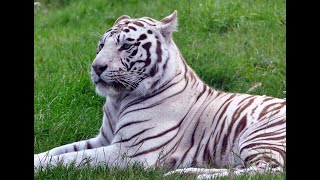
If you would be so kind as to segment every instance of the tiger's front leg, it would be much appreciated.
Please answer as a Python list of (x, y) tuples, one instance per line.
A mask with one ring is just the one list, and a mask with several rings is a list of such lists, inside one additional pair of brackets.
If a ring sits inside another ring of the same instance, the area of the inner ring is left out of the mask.
[(88, 165), (92, 167), (98, 166), (98, 165), (102, 164), (113, 167), (111, 166), (123, 167), (129, 164), (128, 163), (125, 158), (125, 151), (121, 149), (119, 144), (115, 144), (111, 145), (98, 148), (93, 149), (89, 149), (73, 152), (66, 153), (58, 155), (45, 156), (42, 158), (35, 156), (34, 161), (34, 166), (35, 172), (43, 168), (52, 167), (56, 167), (59, 163), (63, 166), (68, 166), (72, 164), (76, 166)]
[(110, 144), (109, 142), (104, 135), (101, 134), (104, 132), (101, 132), (97, 137), (86, 140), (84, 140), (68, 144), (57, 147), (52, 149), (48, 151), (37, 154), (34, 155), (34, 158), (38, 158), (41, 160), (48, 156), (52, 156), (59, 155), (67, 153), (74, 152), (91, 149), (97, 148), (109, 145)]

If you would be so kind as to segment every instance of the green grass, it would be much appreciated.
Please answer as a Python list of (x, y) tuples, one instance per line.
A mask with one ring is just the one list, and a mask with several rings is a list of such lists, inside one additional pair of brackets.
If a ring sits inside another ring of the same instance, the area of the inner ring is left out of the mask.
[[(90, 168), (84, 167), (80, 169), (73, 167), (66, 168), (59, 166), (53, 169), (48, 169), (44, 171), (40, 171), (34, 178), (35, 180), (40, 179), (38, 180), (47, 179), (63, 179), (63, 180), (67, 179), (88, 180), (88, 179), (93, 180), (110, 179), (133, 180), (182, 180), (186, 179), (191, 180), (197, 180), (196, 176), (189, 174), (182, 176), (178, 174), (174, 174), (169, 176), (163, 176), (164, 172), (163, 170), (159, 168), (149, 169), (145, 170), (142, 166), (134, 165), (135, 166), (130, 166), (124, 170), (117, 168), (109, 168), (104, 166), (100, 166), (96, 168)], [(285, 174), (277, 175), (273, 174), (261, 175), (257, 174), (250, 177), (251, 179), (264, 180), (271, 180), (269, 179), (278, 180), (285, 180), (286, 178)], [(235, 176), (233, 180), (238, 180), (249, 179), (245, 176)], [(220, 180), (229, 180), (229, 177), (221, 177)]]
[[(111, 1), (99, 0), (64, 0), (52, 1), (41, 1), (43, 6), (34, 8), (34, 153), (45, 151), (57, 146), (95, 136), (98, 132), (102, 119), (102, 109), (105, 99), (97, 95), (90, 80), (90, 66), (95, 56), (96, 45), (101, 35), (112, 26), (116, 18), (124, 14), (134, 17), (148, 16), (156, 19), (160, 19), (172, 13), (175, 8), (178, 12), (179, 31), (174, 33), (174, 40), (180, 49), (187, 62), (206, 83), (216, 89), (225, 91), (265, 95), (285, 98), (286, 82), (286, 0), (229, 0), (221, 1), (198, 0), (174, 0), (169, 2), (164, 0), (145, 1), (131, 0), (115, 0)], [(58, 168), (53, 170), (35, 175), (35, 179), (88, 179), (162, 179), (163, 170), (144, 171), (140, 168), (133, 168), (122, 171), (112, 171), (103, 168), (95, 170), (87, 169), (82, 170)], [(249, 88), (260, 82), (262, 85), (249, 92)], [(276, 177), (280, 179), (285, 179), (285, 174)]]

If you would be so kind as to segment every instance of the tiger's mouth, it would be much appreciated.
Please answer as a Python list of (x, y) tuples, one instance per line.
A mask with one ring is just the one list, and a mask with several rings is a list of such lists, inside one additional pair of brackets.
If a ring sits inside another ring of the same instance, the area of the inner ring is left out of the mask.
[(115, 89), (117, 90), (121, 90), (127, 88), (122, 84), (120, 83), (115, 81), (113, 82), (105, 82), (104, 80), (100, 79), (96, 82), (94, 83), (97, 85), (102, 85), (103, 87), (107, 87), (111, 88), (110, 87)]

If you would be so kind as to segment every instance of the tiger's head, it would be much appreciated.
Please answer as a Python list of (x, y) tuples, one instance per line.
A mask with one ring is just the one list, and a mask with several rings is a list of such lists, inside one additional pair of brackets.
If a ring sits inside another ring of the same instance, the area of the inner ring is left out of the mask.
[(96, 92), (102, 96), (118, 96), (130, 92), (134, 92), (142, 94), (148, 93), (149, 90), (156, 88), (175, 71), (174, 66), (168, 66), (168, 60), (170, 56), (170, 49), (176, 47), (172, 39), (172, 32), (176, 30), (177, 26), (177, 13), (175, 10), (172, 14), (159, 21), (148, 17), (138, 18), (135, 19), (125, 15), (118, 18), (112, 27), (104, 33), (98, 44), (97, 54), (92, 64), (91, 77), (96, 86)]

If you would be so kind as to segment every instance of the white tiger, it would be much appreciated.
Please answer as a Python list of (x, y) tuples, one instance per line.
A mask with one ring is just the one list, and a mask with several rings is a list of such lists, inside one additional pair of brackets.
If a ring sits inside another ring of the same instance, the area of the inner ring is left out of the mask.
[[(79, 165), (86, 164), (93, 167), (101, 165), (125, 167), (132, 162), (142, 163), (146, 167), (160, 165), (172, 168), (180, 168), (166, 174), (189, 172), (197, 174), (199, 179), (220, 176), (227, 176), (230, 170), (223, 167), (231, 165), (235, 168), (233, 173), (237, 174), (272, 171), (273, 172), (282, 171), (285, 163), (286, 133), (286, 100), (271, 97), (222, 92), (209, 88), (186, 63), (172, 39), (172, 32), (177, 29), (177, 13), (175, 10), (172, 14), (159, 21), (146, 17), (135, 19), (128, 16), (121, 16), (115, 22), (113, 27), (107, 31), (100, 40), (96, 57), (93, 62), (91, 78), (95, 85), (97, 93), (107, 98), (104, 107), (103, 121), (100, 132), (96, 137), (58, 147), (42, 153), (34, 155), (34, 166), (36, 171), (49, 166), (57, 166), (58, 162), (66, 166), (72, 164)], [(214, 165), (222, 169), (204, 169), (209, 165)]]

